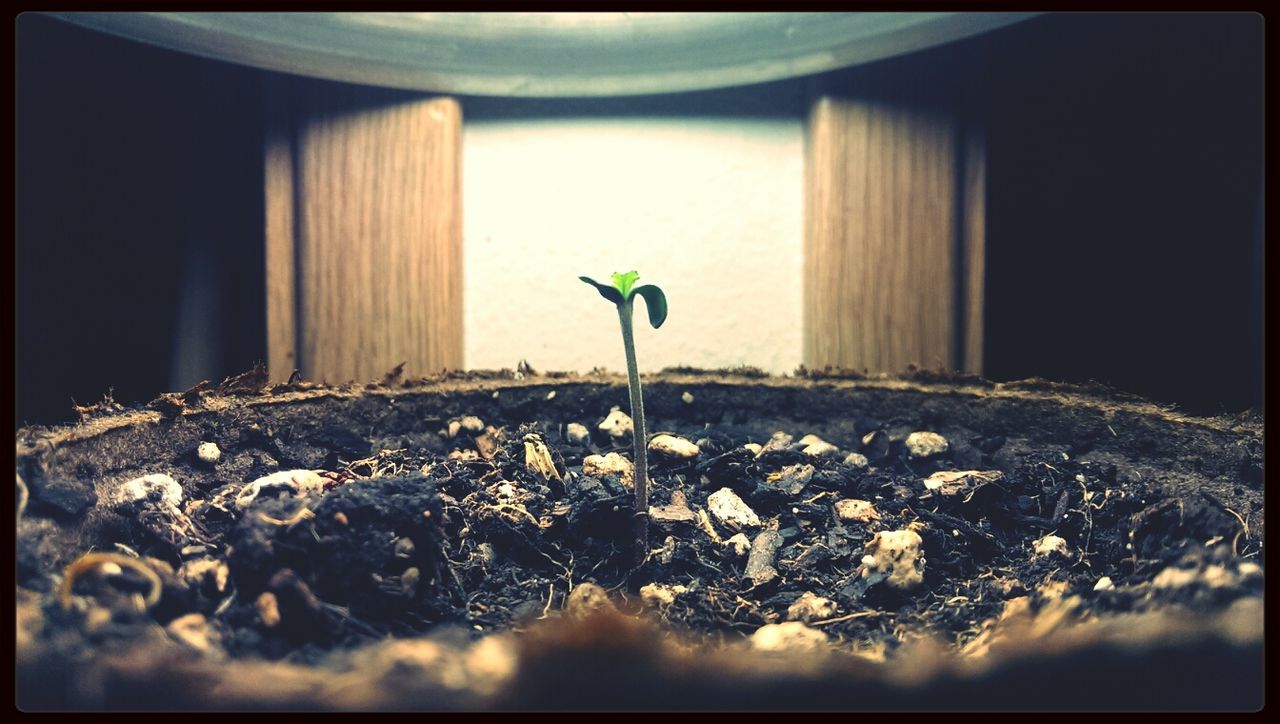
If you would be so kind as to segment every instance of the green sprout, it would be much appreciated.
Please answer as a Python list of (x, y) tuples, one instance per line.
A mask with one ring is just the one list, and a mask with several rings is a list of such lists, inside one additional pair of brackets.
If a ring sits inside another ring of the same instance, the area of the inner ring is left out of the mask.
[(584, 282), (594, 286), (603, 297), (616, 305), (619, 315), (627, 366), (631, 412), (633, 423), (635, 512), (634, 523), (635, 551), (635, 566), (641, 566), (648, 555), (648, 510), (647, 441), (641, 384), (636, 359), (632, 321), (633, 300), (637, 294), (645, 299), (650, 323), (656, 329), (662, 325), (667, 315), (667, 304), (664, 292), (655, 285), (633, 286), (639, 275), (635, 270), (624, 273), (612, 273), (612, 286), (597, 282), (585, 276), (578, 277)]

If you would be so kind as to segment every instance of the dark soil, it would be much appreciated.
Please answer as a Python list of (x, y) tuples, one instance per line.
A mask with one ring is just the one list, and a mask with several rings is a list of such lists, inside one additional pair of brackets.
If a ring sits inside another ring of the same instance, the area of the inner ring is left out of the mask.
[[(627, 410), (625, 386), (614, 378), (494, 374), (423, 384), (389, 380), (366, 388), (326, 389), (303, 383), (267, 389), (260, 375), (166, 397), (145, 410), (81, 409), (86, 421), (75, 429), (19, 431), (18, 471), (30, 493), (17, 530), (18, 602), (37, 612), (29, 639), (45, 677), (53, 662), (93, 658), (84, 652), (125, 651), (194, 614), (210, 640), (203, 655), (233, 661), (278, 661), (325, 667), (381, 641), (425, 636), (461, 650), (495, 632), (527, 632), (598, 606), (660, 622), (661, 637), (718, 647), (741, 645), (765, 625), (800, 619), (835, 649), (865, 661), (891, 661), (927, 638), (961, 658), (983, 656), (1001, 621), (1053, 611), (1074, 622), (1172, 610), (1205, 621), (1263, 593), (1262, 440), (1260, 419), (1196, 420), (1109, 393), (1040, 383), (999, 387), (973, 379), (864, 380), (819, 376), (785, 379), (676, 372), (645, 382), (650, 430), (696, 442), (701, 452), (687, 461), (651, 454), (652, 555), (638, 569), (631, 564), (632, 494), (618, 475), (584, 475), (584, 457), (615, 451), (632, 458), (630, 437), (614, 439), (596, 427), (615, 405)], [(20, 700), (33, 707), (219, 705), (172, 694), (84, 694), (77, 683), (20, 674)], [(914, 531), (920, 539), (919, 585), (894, 587), (893, 570), (862, 565), (879, 532)], [(87, 568), (60, 597), (68, 566), (91, 549), (138, 558), (163, 584), (158, 601), (141, 604), (150, 578), (128, 566)], [(245, 484), (269, 473), (294, 469), (324, 471), (313, 495), (266, 489), (250, 505), (236, 505)], [(176, 508), (153, 496), (121, 503), (119, 487), (130, 478), (164, 472), (180, 483), (185, 497)], [(727, 487), (753, 510), (761, 524), (738, 527), (716, 518), (707, 497)], [(912, 457), (905, 439), (916, 430), (939, 433), (949, 448), (927, 457)], [(840, 449), (835, 456), (817, 457), (777, 433), (818, 436)], [(496, 701), (555, 702), (494, 698), (406, 698), (405, 706), (463, 706)], [(840, 519), (835, 503), (846, 498), (870, 502), (876, 517), (864, 522)], [(931, 491), (923, 481), (938, 471), (982, 471)], [(200, 442), (216, 442), (222, 457), (212, 465), (196, 457)], [(572, 444), (565, 429), (573, 421), (587, 426), (589, 440)], [(827, 601), (808, 613), (792, 608), (807, 593)], [(1034, 552), (1047, 535), (1062, 539), (1059, 552)], [(607, 592), (608, 603), (589, 601), (590, 582)], [(728, 542), (737, 532), (746, 536), (746, 552)], [(461, 427), (465, 416), (481, 418), (478, 430)], [(569, 697), (559, 703), (573, 707), (591, 699)], [(869, 465), (846, 461), (856, 451)]]

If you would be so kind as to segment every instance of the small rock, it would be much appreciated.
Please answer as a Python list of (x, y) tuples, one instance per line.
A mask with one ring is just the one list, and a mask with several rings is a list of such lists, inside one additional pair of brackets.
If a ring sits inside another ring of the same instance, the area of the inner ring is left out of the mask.
[(199, 445), (197, 449), (197, 458), (203, 463), (207, 465), (213, 465), (218, 462), (222, 454), (220, 449), (216, 443), (210, 442), (204, 442)]
[(825, 634), (798, 621), (762, 625), (750, 638), (752, 648), (758, 651), (773, 652), (788, 650), (811, 650), (818, 649), (826, 645), (828, 640)]
[(472, 434), (478, 434), (484, 431), (485, 426), (481, 418), (471, 415), (460, 417), (459, 424), (461, 429)]
[(821, 458), (838, 456), (840, 452), (838, 447), (830, 443), (824, 441), (820, 441), (808, 445), (803, 448), (802, 452), (808, 455)]
[(564, 606), (566, 614), (579, 617), (599, 613), (615, 611), (616, 607), (610, 599), (605, 589), (595, 583), (583, 582), (574, 587), (567, 597)]
[(920, 547), (922, 540), (917, 532), (909, 530), (879, 531), (866, 545), (859, 572), (860, 577), (868, 579), (878, 578), (894, 588), (907, 591), (923, 582), (923, 565), (920, 559)]
[(767, 475), (765, 480), (766, 484), (791, 496), (798, 495), (811, 480), (815, 472), (814, 466), (809, 464), (794, 464), (783, 467), (780, 471)]
[(632, 418), (618, 407), (614, 406), (611, 410), (608, 416), (598, 425), (598, 429), (607, 432), (612, 438), (623, 438), (632, 434), (634, 429), (634, 424)]
[(1070, 549), (1066, 540), (1058, 536), (1050, 534), (1043, 537), (1035, 541), (1033, 545), (1033, 557), (1042, 557), (1055, 554), (1067, 558), (1071, 557)]
[(268, 628), (273, 628), (280, 623), (281, 618), (278, 601), (274, 593), (268, 591), (261, 594), (255, 601), (255, 608), (261, 623)]
[(1104, 591), (1111, 590), (1115, 588), (1111, 578), (1107, 576), (1104, 576), (1098, 579), (1098, 580), (1093, 588), (1094, 591)]
[(855, 452), (850, 452), (844, 459), (844, 463), (857, 468), (867, 468), (870, 464), (869, 459), (861, 453)]
[(461, 431), (461, 425), (460, 421), (455, 419), (456, 420), (450, 420), (445, 433), (447, 437), (451, 439), (456, 437)]
[(986, 484), (998, 483), (1004, 479), (1004, 474), (1000, 471), (989, 471), (968, 470), (964, 471), (939, 471), (922, 480), (926, 490), (948, 497), (973, 491)]
[(752, 543), (744, 571), (745, 576), (758, 586), (773, 580), (778, 576), (778, 572), (773, 565), (778, 550), (782, 544), (782, 539), (776, 529), (776, 523), (758, 534)]
[(837, 516), (841, 521), (867, 523), (881, 519), (878, 512), (870, 501), (855, 499), (843, 499), (835, 502), (835, 509)]
[(209, 624), (205, 616), (199, 613), (191, 613), (172, 620), (166, 627), (166, 631), (176, 640), (196, 650), (207, 653), (213, 650), (218, 640), (218, 634)]
[(1254, 562), (1246, 560), (1239, 563), (1237, 570), (1239, 576), (1243, 579), (1247, 579), (1259, 576), (1263, 573), (1263, 568)]
[(744, 533), (737, 533), (723, 542), (726, 547), (735, 558), (746, 557), (751, 547), (751, 542)]
[(904, 443), (909, 456), (913, 459), (921, 459), (935, 456), (946, 452), (949, 448), (948, 441), (942, 436), (936, 433), (927, 431), (916, 431), (907, 436)]
[(679, 595), (686, 592), (687, 588), (682, 585), (671, 585), (651, 583), (641, 587), (639, 592), (642, 600), (650, 606), (655, 607), (670, 606)]
[(689, 460), (697, 457), (701, 451), (697, 445), (683, 438), (667, 434), (658, 434), (649, 442), (648, 449), (652, 452), (657, 453), (673, 459), (682, 460)]
[(117, 506), (131, 505), (138, 502), (147, 501), (155, 502), (165, 507), (176, 509), (183, 499), (182, 487), (168, 474), (150, 474), (130, 480), (119, 487), (113, 497), (113, 503)]
[(263, 492), (285, 490), (300, 498), (322, 493), (326, 479), (317, 472), (311, 470), (299, 469), (297, 470), (280, 471), (259, 478), (246, 485), (235, 498), (235, 506), (241, 510), (247, 509)]
[(746, 528), (757, 528), (762, 525), (758, 516), (731, 488), (724, 487), (709, 496), (707, 500), (708, 511), (716, 520), (729, 529), (737, 531)]
[(756, 443), (747, 443), (743, 445), (743, 448), (753, 453), (753, 455), (758, 456), (762, 453), (763, 448), (760, 444)]
[(789, 434), (783, 431), (776, 431), (769, 440), (763, 447), (760, 454), (776, 451), (783, 451), (791, 448), (793, 441), (793, 437)]
[(681, 396), (682, 401), (686, 404), (692, 404), (694, 400), (694, 396), (688, 391), (684, 391)]
[(811, 592), (806, 591), (789, 606), (786, 617), (790, 620), (809, 622), (815, 620), (821, 620), (833, 617), (838, 610), (835, 602), (827, 598), (815, 595)]
[(589, 432), (586, 426), (575, 422), (567, 424), (565, 433), (566, 439), (570, 444), (582, 446), (589, 440)]
[(605, 455), (590, 455), (584, 458), (582, 465), (583, 474), (596, 477), (602, 477), (608, 475), (617, 475), (626, 488), (633, 488), (633, 480), (634, 468), (632, 463), (618, 452), (611, 452)]

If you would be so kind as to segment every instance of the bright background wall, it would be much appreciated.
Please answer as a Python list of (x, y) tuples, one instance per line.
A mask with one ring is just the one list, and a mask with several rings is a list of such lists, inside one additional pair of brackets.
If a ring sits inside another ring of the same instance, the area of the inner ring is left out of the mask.
[(539, 102), (501, 106), (478, 99), (464, 100), (463, 181), (464, 235), (464, 365), (469, 368), (512, 368), (524, 358), (537, 370), (626, 370), (614, 307), (576, 278), (582, 274), (606, 281), (611, 271), (639, 270), (642, 283), (657, 283), (668, 295), (670, 315), (660, 331), (649, 327), (643, 309), (636, 309), (637, 358), (643, 371), (684, 364), (712, 368), (747, 364), (778, 373), (793, 371), (800, 362), (803, 165), (803, 132), (796, 85), (781, 84), (751, 91), (688, 95), (660, 101), (660, 109), (647, 100), (584, 101), (550, 115)]

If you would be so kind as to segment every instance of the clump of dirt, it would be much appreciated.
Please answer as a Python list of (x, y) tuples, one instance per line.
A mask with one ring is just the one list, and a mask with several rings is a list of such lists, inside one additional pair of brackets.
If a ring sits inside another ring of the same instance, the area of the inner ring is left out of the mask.
[[(713, 646), (742, 644), (763, 651), (823, 646), (871, 661), (886, 661), (922, 640), (938, 641), (957, 657), (979, 658), (1017, 621), (1086, 621), (1120, 614), (1175, 610), (1206, 618), (1262, 593), (1261, 491), (1248, 472), (1260, 463), (1261, 432), (1205, 422), (1158, 439), (1161, 410), (1063, 400), (1060, 393), (1007, 393), (992, 384), (928, 389), (934, 378), (880, 381), (845, 375), (768, 382), (672, 372), (647, 384), (652, 430), (697, 445), (692, 456), (651, 454), (651, 554), (641, 567), (631, 565), (633, 496), (625, 472), (593, 473), (590, 455), (631, 456), (630, 437), (613, 437), (599, 425), (626, 394), (621, 385), (559, 376), (540, 379), (530, 371), (521, 382), (490, 374), (466, 380), (450, 395), (390, 376), (381, 385), (336, 391), (300, 383), (264, 392), (261, 374), (216, 391), (170, 396), (156, 417), (122, 420), (114, 410), (91, 430), (20, 432), (19, 476), (31, 500), (17, 527), (18, 598), (41, 612), (28, 642), (71, 657), (87, 649), (112, 650), (160, 634), (208, 657), (317, 664), (386, 640), (441, 635), (461, 647), (573, 614), (576, 598), (598, 590), (601, 606), (658, 620), (667, 634)], [(138, 560), (158, 581), (157, 598), (148, 601), (152, 577), (108, 560), (70, 576), (67, 566), (94, 548)], [(1170, 460), (1164, 449), (1191, 451)]]

